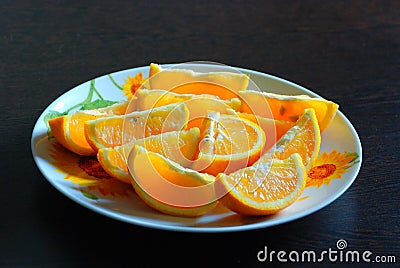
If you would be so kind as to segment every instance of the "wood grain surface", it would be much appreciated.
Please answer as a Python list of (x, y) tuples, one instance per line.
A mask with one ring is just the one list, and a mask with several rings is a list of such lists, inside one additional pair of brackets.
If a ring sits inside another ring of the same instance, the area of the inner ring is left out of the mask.
[[(400, 178), (399, 158), (400, 154), (400, 1), (162, 1), (35, 1), (0, 1), (0, 32), (1, 147), (0, 226), (0, 267), (146, 267), (157, 267), (156, 262), (183, 267), (220, 265), (224, 267), (267, 267), (268, 263), (258, 262), (256, 254), (265, 247), (276, 250), (311, 250), (320, 251), (335, 247), (337, 240), (345, 239), (352, 250), (369, 250), (377, 255), (395, 255), (398, 264), (400, 260), (399, 204)], [(207, 60), (260, 71), (290, 80), (338, 103), (341, 110), (353, 124), (361, 139), (363, 150), (363, 163), (359, 174), (353, 185), (336, 201), (319, 211), (298, 220), (273, 227), (235, 233), (205, 234), (170, 232), (135, 226), (105, 217), (80, 206), (60, 193), (47, 182), (34, 163), (30, 147), (30, 140), (34, 124), (41, 113), (55, 98), (77, 85), (98, 76), (124, 69), (147, 65), (151, 62), (166, 63), (186, 62), (193, 60)]]

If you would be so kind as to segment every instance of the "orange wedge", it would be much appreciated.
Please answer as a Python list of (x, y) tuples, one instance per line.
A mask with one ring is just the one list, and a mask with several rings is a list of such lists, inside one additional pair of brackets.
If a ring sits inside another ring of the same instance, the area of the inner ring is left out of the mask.
[(310, 108), (303, 111), (295, 125), (284, 134), (270, 151), (260, 157), (260, 162), (267, 161), (271, 158), (271, 154), (278, 159), (284, 159), (297, 152), (301, 157), (307, 172), (319, 154), (321, 139), (318, 122), (315, 114), (314, 109)]
[(193, 164), (192, 168), (199, 171), (211, 174), (215, 176), (221, 172), (229, 173), (252, 164), (260, 157), (265, 141), (265, 135), (263, 130), (256, 124), (246, 119), (233, 115), (226, 115), (215, 112), (210, 112), (207, 119), (205, 118), (202, 128), (202, 137), (199, 144), (199, 153), (197, 158)]
[(75, 153), (81, 155), (94, 155), (95, 152), (86, 140), (84, 133), (84, 124), (86, 121), (104, 117), (111, 115), (119, 115), (124, 114), (128, 105), (128, 102), (123, 101), (107, 107), (91, 110), (80, 110), (68, 115), (57, 117), (49, 120), (48, 122), (52, 132), (57, 141), (66, 148)]
[(229, 100), (222, 100), (215, 95), (201, 94), (179, 94), (164, 90), (156, 90), (158, 89), (148, 90), (143, 90), (138, 90), (135, 95), (136, 97), (135, 103), (137, 110), (144, 110), (179, 102), (185, 102), (189, 110), (189, 121), (188, 128), (195, 127), (200, 127), (201, 122), (207, 115), (208, 111), (213, 111), (222, 113), (226, 113), (228, 109), (232, 109), (238, 112), (242, 104), (238, 98), (233, 98)]
[(232, 110), (228, 110), (228, 114), (232, 114), (237, 116), (241, 118), (249, 120), (259, 125), (264, 132), (266, 136), (265, 146), (264, 144), (263, 152), (265, 152), (272, 148), (272, 147), (290, 128), (294, 126), (294, 123), (289, 121), (277, 120), (270, 118), (265, 118), (257, 115), (251, 114), (246, 113), (236, 112)]
[(215, 192), (216, 196), (220, 197), (219, 202), (231, 210), (239, 214), (249, 216), (260, 216), (274, 214), (286, 208), (296, 201), (304, 190), (306, 183), (306, 171), (299, 154), (293, 154), (288, 158), (283, 160), (270, 158), (264, 163), (257, 162), (252, 166), (237, 171), (228, 175), (221, 173), (217, 176), (215, 184)]
[(131, 182), (138, 196), (149, 206), (154, 209), (163, 213), (178, 216), (193, 217), (205, 214), (214, 207), (217, 203), (214, 195), (213, 184), (215, 177), (207, 174), (203, 174), (181, 166), (173, 161), (157, 153), (149, 151), (135, 144), (128, 158), (128, 167), (132, 177)]
[(149, 151), (156, 152), (173, 161), (183, 166), (188, 166), (190, 162), (194, 159), (198, 144), (200, 135), (200, 130), (197, 128), (192, 128), (188, 130), (172, 131), (150, 136), (130, 142), (121, 146), (117, 146), (113, 148), (103, 148), (99, 149), (97, 156), (99, 163), (108, 174), (126, 183), (130, 183), (130, 175), (126, 163), (129, 153), (135, 145), (139, 145), (145, 148)]
[(245, 74), (237, 72), (213, 72), (201, 73), (186, 69), (179, 69), (174, 67), (168, 68), (163, 68), (159, 65), (154, 63), (150, 63), (149, 79), (150, 89), (161, 89), (183, 94), (206, 94), (215, 95), (223, 99), (230, 99), (238, 96), (238, 92), (241, 90), (246, 90), (249, 82), (249, 77)]
[(113, 147), (122, 145), (131, 141), (153, 135), (159, 134), (165, 132), (179, 130), (186, 126), (189, 116), (189, 112), (185, 103), (175, 103), (168, 105), (159, 107), (143, 111), (133, 112), (125, 115), (117, 116), (111, 116), (85, 122), (85, 135), (88, 142), (96, 152), (101, 148)]
[(272, 118), (280, 120), (296, 122), (305, 108), (314, 108), (321, 132), (327, 128), (334, 117), (339, 107), (336, 103), (320, 98), (313, 98), (306, 95), (283, 95), (249, 90), (239, 92), (242, 102), (241, 112), (252, 113), (264, 117)]

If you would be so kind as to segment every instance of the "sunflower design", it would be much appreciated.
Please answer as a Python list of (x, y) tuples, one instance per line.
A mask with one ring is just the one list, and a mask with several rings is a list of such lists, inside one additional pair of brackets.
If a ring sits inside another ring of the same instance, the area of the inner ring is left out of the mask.
[(139, 72), (136, 76), (132, 77), (129, 76), (129, 74), (127, 79), (124, 79), (125, 83), (122, 87), (124, 94), (129, 100), (132, 99), (135, 93), (138, 89), (144, 88), (144, 85), (146, 81), (147, 80), (143, 80), (143, 76), (142, 72)]
[(51, 146), (49, 154), (54, 160), (51, 164), (56, 167), (56, 171), (65, 174), (64, 180), (69, 180), (78, 187), (76, 188), (81, 191), (83, 195), (91, 199), (99, 199), (93, 192), (97, 191), (104, 196), (129, 196), (132, 192), (130, 185), (123, 183), (107, 174), (100, 165), (96, 156), (79, 156), (65, 149), (58, 143), (54, 142)]
[(348, 171), (348, 169), (358, 162), (358, 154), (345, 152), (346, 153), (341, 153), (335, 150), (329, 153), (325, 152), (320, 155), (316, 160), (308, 172), (307, 176), (308, 175), (306, 187), (316, 186), (318, 188), (324, 184), (329, 185), (332, 180), (336, 179), (340, 179), (344, 173)]

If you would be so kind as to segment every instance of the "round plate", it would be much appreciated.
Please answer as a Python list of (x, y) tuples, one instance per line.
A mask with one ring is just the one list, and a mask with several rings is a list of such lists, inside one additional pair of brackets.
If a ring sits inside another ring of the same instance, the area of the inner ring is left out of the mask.
[[(348, 189), (355, 179), (360, 169), (362, 152), (360, 141), (355, 129), (346, 117), (339, 110), (327, 129), (323, 132), (320, 153), (314, 167), (326, 170), (319, 178), (310, 179), (306, 188), (300, 198), (293, 204), (275, 215), (266, 217), (242, 217), (219, 205), (213, 210), (202, 216), (194, 218), (176, 217), (163, 214), (150, 208), (141, 201), (130, 185), (122, 183), (115, 179), (106, 177), (102, 172), (94, 173), (89, 172), (90, 168), (95, 169), (96, 162), (90, 157), (84, 157), (73, 154), (62, 147), (49, 135), (46, 120), (61, 114), (69, 110), (73, 112), (72, 106), (78, 109), (84, 106), (98, 107), (111, 103), (108, 101), (119, 101), (126, 98), (122, 85), (128, 82), (141, 72), (144, 78), (148, 76), (149, 66), (145, 66), (117, 72), (99, 77), (75, 87), (59, 97), (46, 108), (38, 119), (34, 127), (31, 140), (31, 146), (33, 157), (38, 167), (46, 179), (57, 189), (62, 193), (79, 204), (103, 215), (131, 224), (167, 230), (191, 232), (221, 232), (240, 231), (267, 227), (291, 221), (306, 216), (323, 208), (338, 198)], [(283, 94), (305, 94), (315, 97), (321, 97), (313, 92), (293, 83), (277, 77), (251, 70), (236, 67), (235, 70), (248, 74), (256, 86), (263, 90)], [(327, 171), (326, 166), (332, 167)]]

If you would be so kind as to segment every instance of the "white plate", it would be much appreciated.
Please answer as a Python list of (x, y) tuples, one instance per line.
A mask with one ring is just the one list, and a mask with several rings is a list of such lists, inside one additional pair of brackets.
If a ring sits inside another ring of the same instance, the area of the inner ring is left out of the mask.
[[(333, 157), (324, 160), (324, 164), (336, 164), (336, 173), (324, 180), (320, 179), (314, 182), (324, 182), (319, 187), (313, 186), (307, 187), (300, 198), (295, 203), (275, 215), (266, 217), (242, 217), (218, 205), (215, 209), (200, 217), (194, 218), (175, 217), (160, 213), (148, 207), (139, 199), (130, 186), (119, 182), (114, 179), (100, 179), (87, 175), (79, 165), (79, 161), (84, 162), (80, 157), (69, 152), (58, 145), (54, 138), (47, 138), (47, 127), (43, 118), (52, 110), (63, 112), (87, 98), (90, 87), (90, 80), (70, 90), (55, 100), (46, 108), (38, 119), (34, 127), (31, 140), (31, 146), (33, 157), (38, 167), (46, 179), (57, 189), (62, 193), (79, 204), (105, 216), (129, 223), (153, 228), (177, 231), (194, 232), (221, 232), (240, 231), (267, 227), (291, 221), (306, 216), (323, 208), (338, 198), (348, 189), (355, 179), (361, 166), (362, 149), (359, 138), (354, 128), (347, 118), (339, 111), (330, 125), (323, 133), (320, 154), (329, 154)], [(142, 71), (144, 77), (148, 76), (149, 67), (145, 66), (121, 71), (95, 78), (95, 87), (104, 99), (118, 101), (125, 98), (123, 92), (116, 85), (123, 85), (128, 77), (132, 77)], [(259, 72), (241, 68), (234, 68), (239, 71), (248, 74), (258, 87), (266, 91), (284, 94), (307, 94), (311, 96), (320, 97), (313, 92), (286, 80)], [(92, 100), (98, 98), (95, 93)]]

